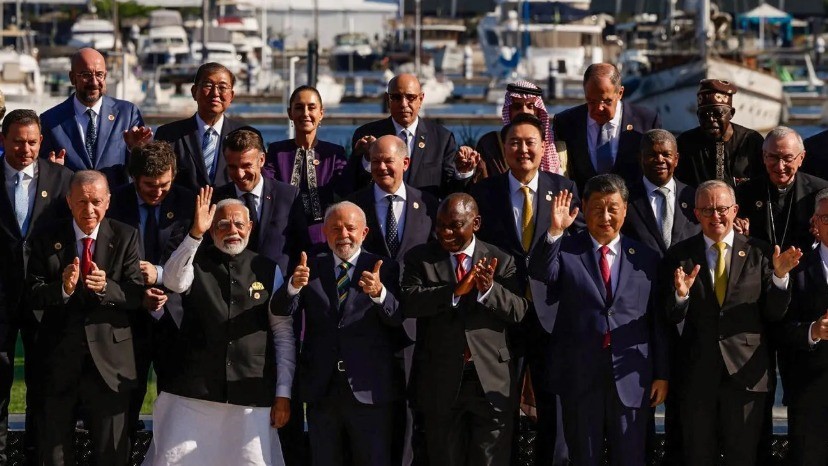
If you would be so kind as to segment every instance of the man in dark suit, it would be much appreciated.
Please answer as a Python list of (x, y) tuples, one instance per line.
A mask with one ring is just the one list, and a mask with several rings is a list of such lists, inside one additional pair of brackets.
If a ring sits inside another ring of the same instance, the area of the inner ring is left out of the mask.
[(788, 418), (791, 464), (796, 466), (828, 464), (828, 446), (824, 441), (828, 433), (828, 401), (824, 398), (828, 387), (828, 348), (825, 341), (828, 337), (828, 274), (828, 190), (821, 190), (816, 197), (814, 219), (821, 241), (818, 247), (804, 255), (799, 265), (792, 273), (792, 285), (791, 302), (781, 333), (782, 346), (780, 352), (790, 364), (790, 370), (782, 372), (785, 395), (784, 401), (788, 408)]
[(73, 219), (64, 221), (32, 238), (32, 252), (28, 266), (29, 297), (32, 309), (44, 311), (38, 335), (37, 350), (42, 369), (39, 378), (43, 393), (39, 415), (39, 463), (47, 465), (75, 464), (74, 432), (76, 413), (81, 412), (93, 443), (92, 459), (96, 464), (127, 465), (129, 451), (127, 417), (130, 391), (136, 382), (136, 370), (129, 314), (139, 311), (143, 291), (138, 252), (138, 233), (134, 228), (104, 217), (109, 206), (110, 195), (105, 176), (99, 172), (83, 170), (73, 175), (67, 200)]
[(667, 395), (669, 370), (666, 333), (663, 320), (654, 305), (653, 293), (659, 258), (654, 250), (619, 233), (627, 212), (628, 192), (623, 180), (618, 175), (606, 174), (591, 178), (585, 186), (583, 206), (588, 231), (565, 237), (564, 232), (575, 220), (578, 209), (570, 210), (572, 194), (563, 191), (554, 197), (547, 234), (539, 240), (529, 262), (531, 276), (547, 284), (546, 308), (539, 308), (537, 312), (551, 312), (550, 316), (540, 316), (542, 322), (549, 321), (552, 335), (545, 350), (549, 379), (561, 397), (564, 430), (573, 465), (604, 465), (604, 438), (608, 442), (612, 465), (645, 465), (645, 441), (650, 408), (662, 403)]
[(270, 311), (277, 315), (297, 315), (304, 310), (306, 322), (306, 333), (299, 359), (298, 375), (302, 395), (306, 403), (313, 466), (340, 466), (344, 464), (344, 452), (348, 444), (355, 464), (369, 466), (386, 466), (391, 464), (393, 402), (401, 398), (403, 391), (403, 374), (394, 360), (396, 334), (402, 322), (402, 314), (395, 296), (398, 289), (399, 269), (395, 262), (383, 263), (381, 258), (362, 249), (362, 244), (368, 231), (364, 213), (354, 204), (346, 201), (329, 207), (325, 213), (324, 229), (329, 248), (309, 258), (304, 252), (290, 279), (276, 292)]
[(106, 95), (106, 84), (107, 70), (104, 58), (98, 51), (90, 48), (82, 48), (72, 56), (71, 63), (70, 80), (76, 91), (65, 101), (41, 114), (43, 141), (40, 150), (40, 157), (53, 159), (73, 171), (92, 169), (100, 171), (106, 175), (110, 186), (117, 187), (127, 182), (126, 163), (129, 149), (151, 140), (152, 132), (145, 126), (138, 108), (130, 102), (115, 99)]
[(136, 429), (147, 386), (147, 378), (151, 362), (157, 377), (157, 387), (159, 392), (164, 390), (171, 374), (167, 364), (172, 356), (169, 351), (174, 335), (165, 333), (166, 327), (152, 325), (166, 314), (177, 323), (181, 322), (182, 312), (180, 296), (173, 294), (165, 296), (165, 291), (162, 287), (164, 264), (169, 256), (181, 242), (190, 226), (195, 197), (190, 190), (172, 184), (176, 171), (175, 155), (169, 143), (162, 141), (153, 141), (141, 146), (134, 148), (129, 159), (129, 173), (134, 182), (115, 189), (112, 194), (109, 217), (136, 228), (139, 232), (139, 249), (140, 265), (145, 287), (145, 309), (150, 312), (135, 312), (131, 324), (136, 355), (138, 383), (131, 396), (129, 428)]
[(435, 229), (438, 241), (415, 247), (406, 254), (402, 284), (406, 316), (417, 318), (418, 329), (413, 382), (417, 406), (424, 414), (428, 456), (432, 465), (506, 465), (510, 464), (514, 415), (518, 399), (518, 372), (508, 335), (509, 329), (520, 323), (529, 308), (528, 301), (520, 295), (514, 259), (496, 247), (476, 238), (481, 222), (476, 203), (470, 195), (459, 193), (446, 197), (438, 210)]
[(26, 302), (24, 284), (30, 251), (28, 240), (56, 219), (70, 217), (64, 198), (69, 190), (71, 171), (59, 165), (38, 157), (41, 142), (40, 119), (34, 111), (19, 109), (9, 113), (3, 121), (2, 142), (6, 151), (0, 166), (0, 179), (4, 179), (4, 189), (0, 191), (0, 249), (6, 262), (0, 275), (5, 291), (5, 312), (0, 314), (0, 464), (5, 464), (6, 459), (8, 402), (12, 383), (17, 332), (20, 328), (26, 356), (24, 360), (24, 374), (27, 387), (25, 449), (26, 460), (34, 464), (36, 451), (36, 409), (41, 403), (38, 395), (40, 387), (35, 380), (37, 370), (34, 344), (40, 315), (36, 317)]
[(370, 163), (368, 159), (368, 146), (382, 135), (396, 135), (406, 143), (411, 160), (409, 168), (404, 178), (407, 184), (438, 197), (445, 195), (450, 189), (450, 185), (456, 174), (454, 159), (457, 151), (454, 135), (447, 129), (433, 121), (419, 117), (419, 112), (424, 96), (418, 80), (414, 75), (400, 74), (389, 81), (386, 95), (391, 117), (367, 123), (355, 131), (352, 140), (352, 153), (343, 175), (346, 181), (356, 190), (366, 186), (370, 181)]
[(567, 148), (567, 176), (575, 182), (582, 193), (586, 181), (597, 174), (612, 173), (619, 174), (625, 179), (635, 179), (639, 177), (638, 153), (641, 135), (648, 130), (661, 127), (660, 116), (652, 110), (626, 103), (621, 100), (624, 92), (619, 71), (611, 63), (592, 64), (586, 70), (583, 81), (586, 103), (566, 110), (555, 115), (553, 125), (555, 141), (565, 141)]
[(210, 62), (199, 66), (190, 92), (197, 103), (197, 112), (192, 117), (163, 125), (157, 129), (155, 139), (171, 142), (177, 157), (178, 172), (173, 184), (188, 188), (195, 193), (204, 185), (221, 186), (229, 181), (225, 169), (225, 160), (222, 156), (226, 135), (243, 125), (237, 121), (224, 116), (234, 97), (235, 75), (220, 63)]
[(804, 140), (804, 146), (806, 153), (810, 155), (802, 162), (802, 171), (823, 179), (828, 179), (828, 129), (812, 136)]
[(683, 435), (684, 462), (688, 465), (716, 464), (722, 450), (725, 465), (755, 465), (767, 393), (776, 381), (771, 376), (766, 327), (784, 317), (790, 297), (788, 272), (796, 266), (802, 253), (793, 246), (782, 254), (778, 245), (771, 254), (766, 243), (733, 232), (733, 222), (739, 209), (732, 188), (721, 180), (710, 180), (697, 187), (695, 213), (701, 225), (702, 233), (672, 246), (665, 257), (665, 275), (674, 270), (673, 280), (666, 279), (662, 294), (663, 305), (672, 323), (684, 323), (675, 362), (674, 385), (678, 392)]

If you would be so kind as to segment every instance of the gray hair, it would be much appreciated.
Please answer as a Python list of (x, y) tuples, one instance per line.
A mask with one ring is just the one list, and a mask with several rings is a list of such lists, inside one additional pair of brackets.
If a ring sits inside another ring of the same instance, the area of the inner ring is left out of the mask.
[(608, 194), (618, 193), (624, 202), (628, 202), (629, 192), (623, 178), (615, 174), (601, 174), (593, 177), (588, 180), (585, 185), (583, 201), (586, 202), (593, 193)]
[(363, 224), (363, 225), (367, 225), (367, 219), (365, 214), (363, 210), (356, 204), (352, 202), (348, 201), (342, 201), (331, 205), (325, 210), (323, 223), (327, 223), (330, 217), (335, 213), (340, 210), (347, 208), (354, 208), (358, 213), (358, 215)]
[(695, 203), (697, 205), (699, 204), (699, 200), (701, 193), (706, 192), (712, 191), (716, 189), (726, 189), (734, 203), (736, 201), (735, 192), (733, 188), (728, 184), (723, 181), (719, 180), (709, 180), (703, 182), (696, 188)]
[(105, 176), (100, 172), (96, 170), (82, 170), (76, 172), (71, 176), (70, 183), (70, 190), (74, 189), (77, 186), (84, 186), (93, 184), (100, 181), (103, 182), (108, 194), (110, 192), (108, 182)]
[(609, 80), (614, 86), (616, 90), (620, 88), (621, 84), (621, 76), (617, 67), (610, 63), (595, 63), (588, 66), (583, 77), (583, 85), (585, 86), (589, 81), (593, 79), (608, 78)]
[(646, 132), (642, 137), (640, 145), (640, 151), (642, 152), (646, 149), (651, 150), (653, 145), (667, 142), (671, 144), (674, 149), (677, 149), (677, 141), (674, 135), (669, 131), (661, 129), (653, 129)]
[(795, 135), (795, 139), (798, 149), (798, 153), (804, 152), (804, 143), (800, 134), (792, 128), (784, 126), (777, 126), (768, 133), (763, 143), (762, 150), (766, 151), (770, 141), (775, 141), (786, 137), (791, 134)]
[(239, 206), (243, 208), (249, 220), (250, 220), (250, 214), (249, 210), (245, 204), (241, 200), (234, 198), (228, 198), (220, 201), (216, 204), (216, 212), (218, 212), (224, 208), (228, 206)]
[(827, 200), (828, 200), (828, 188), (824, 188), (817, 193), (815, 197), (815, 201), (814, 214), (818, 210), (820, 202)]

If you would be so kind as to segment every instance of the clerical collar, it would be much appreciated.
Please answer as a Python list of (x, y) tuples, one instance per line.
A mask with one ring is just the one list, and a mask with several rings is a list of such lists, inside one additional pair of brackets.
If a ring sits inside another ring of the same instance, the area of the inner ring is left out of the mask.
[(776, 190), (780, 195), (784, 195), (786, 194), (790, 191), (794, 184), (796, 180), (795, 176), (789, 184), (783, 187), (775, 186)]

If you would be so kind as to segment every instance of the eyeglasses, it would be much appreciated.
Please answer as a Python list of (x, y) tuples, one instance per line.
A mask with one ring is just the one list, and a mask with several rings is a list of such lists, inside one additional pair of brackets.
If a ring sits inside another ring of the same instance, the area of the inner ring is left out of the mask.
[(96, 80), (101, 81), (105, 79), (108, 74), (104, 71), (91, 72), (89, 71), (85, 71), (83, 72), (75, 72), (74, 74), (79, 77), (84, 81), (88, 82), (93, 80), (93, 78)]
[(218, 90), (218, 94), (225, 94), (228, 92), (233, 90), (233, 87), (225, 84), (216, 84), (209, 82), (202, 82), (199, 87), (204, 93), (208, 94), (212, 93), (214, 89)]
[(247, 226), (248, 222), (240, 221), (232, 221), (226, 219), (217, 221), (217, 228), (221, 231), (229, 231), (233, 225), (238, 230), (243, 230)]
[(396, 102), (400, 102), (404, 99), (409, 102), (415, 102), (421, 96), (418, 94), (411, 94), (393, 93), (389, 93), (388, 96), (391, 101)]
[(823, 225), (828, 225), (828, 215), (815, 215), (815, 216), (819, 222)]
[(775, 154), (765, 153), (764, 158), (767, 162), (771, 162), (774, 166), (781, 162), (785, 165), (789, 165), (793, 163), (802, 153), (794, 155), (788, 155), (780, 156)]
[(703, 217), (712, 217), (714, 213), (719, 215), (723, 215), (727, 214), (734, 205), (729, 206), (710, 207), (700, 208), (696, 208), (699, 210)]
[(589, 106), (593, 106), (593, 107), (602, 105), (607, 107), (611, 106), (615, 104), (616, 99), (614, 96), (613, 98), (609, 98), (600, 100), (595, 100), (587, 99), (586, 102)]
[(727, 108), (715, 108), (713, 109), (705, 110), (701, 109), (697, 111), (697, 116), (701, 118), (705, 118), (709, 119), (711, 118), (715, 119), (719, 119), (724, 117), (730, 113), (730, 110)]

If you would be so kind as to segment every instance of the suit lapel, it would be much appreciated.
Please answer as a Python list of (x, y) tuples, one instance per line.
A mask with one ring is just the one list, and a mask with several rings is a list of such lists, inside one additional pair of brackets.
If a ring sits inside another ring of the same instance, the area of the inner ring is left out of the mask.
[(428, 229), (426, 222), (425, 206), (420, 195), (413, 191), (413, 188), (406, 186), (406, 190), (405, 227), (402, 236), (398, 252), (407, 250), (414, 246), (414, 232), (420, 231), (424, 229)]
[[(9, 198), (5, 183), (6, 162), (0, 160), (0, 179), (3, 183), (3, 187), (0, 190), (0, 204), (3, 208), (0, 208), (0, 219), (2, 219), (2, 224), (0, 227), (9, 232), (9, 236), (13, 237), (20, 238), (21, 234), (14, 211), (13, 200)], [(37, 199), (34, 204), (37, 205)], [(31, 218), (35, 218), (33, 214)]]
[(583, 243), (584, 249), (580, 256), (580, 258), (589, 276), (592, 278), (595, 285), (605, 303), (607, 302), (606, 290), (602, 279), (599, 274), (600, 273), (595, 251), (593, 249), (593, 245), (589, 235), (585, 232), (583, 237), (584, 245)]
[(428, 123), (424, 119), (420, 118), (417, 127), (416, 133), (414, 136), (414, 140), (409, 169), (408, 168), (409, 176), (408, 180), (414, 180), (423, 162), (425, 151), (427, 147), (427, 138), (429, 131)]
[[(82, 140), (78, 125), (78, 121), (75, 117), (74, 105), (72, 99), (75, 99), (74, 94), (67, 100), (63, 113), (65, 117), (61, 123), (61, 127), (66, 135), (66, 139), (71, 143), (73, 148), (79, 159), (78, 162), (83, 164), (86, 169), (93, 169), (91, 161)], [(71, 157), (69, 149), (67, 148), (67, 158)]]
[(210, 184), (207, 170), (204, 161), (201, 142), (200, 140), (198, 122), (195, 115), (189, 120), (191, 125), (184, 138), (185, 144), (189, 146), (189, 151), (188, 151), (194, 166), (196, 169), (198, 178), (201, 185)]
[(626, 237), (622, 236), (619, 246), (619, 253), (616, 259), (620, 261), (619, 264), (617, 282), (614, 288), (613, 301), (620, 290), (624, 290), (627, 284), (629, 273), (627, 273), (627, 267), (634, 269), (633, 265), (636, 255), (636, 251), (629, 243)]
[(683, 239), (684, 238), (683, 234), (689, 226), (689, 222), (684, 213), (689, 206), (688, 202), (685, 198), (685, 193), (687, 186), (681, 183), (676, 180), (676, 187), (674, 211), (673, 225), (671, 235), (675, 239), (674, 243)]
[(98, 118), (99, 125), (95, 147), (95, 168), (104, 165), (103, 158), (108, 154), (107, 147), (114, 125), (114, 123), (118, 116), (118, 112), (113, 103), (111, 97), (103, 96), (103, 100), (101, 108), (101, 112)]
[(230, 181), (226, 174), (226, 161), (223, 155), (223, 148), (222, 146), (226, 136), (236, 128), (235, 122), (225, 116), (224, 119), (221, 132), (218, 143), (216, 156), (217, 158), (216, 165), (215, 180), (214, 184), (219, 185), (224, 184)]
[(267, 234), (269, 230), (265, 225), (269, 225), (272, 215), (272, 211), (274, 207), (273, 192), (272, 194), (273, 185), (273, 181), (265, 177), (262, 196), (259, 207), (260, 215), (259, 223), (255, 226), (258, 230), (258, 245), (259, 249), (265, 243)]
[(581, 153), (585, 156), (575, 158), (574, 162), (581, 164), (583, 172), (587, 175), (586, 179), (593, 177), (598, 173), (592, 163), (592, 158), (589, 149), (587, 124), (588, 114), (585, 103), (577, 113), (576, 118), (576, 127), (581, 124), (583, 124), (585, 128), (581, 131), (577, 131), (578, 135), (576, 141), (579, 151), (572, 151), (575, 153)]
[(618, 129), (618, 134), (619, 140), (618, 145), (618, 149), (616, 154), (614, 168), (622, 167), (628, 162), (622, 159), (623, 155), (631, 153), (638, 154), (637, 148), (629, 149), (630, 146), (635, 146), (638, 142), (638, 138), (634, 137), (636, 129), (634, 123), (634, 116), (630, 107), (626, 102), (622, 100), (622, 115), (620, 127)]
[(747, 259), (749, 253), (750, 247), (744, 237), (735, 233), (733, 241), (733, 249), (731, 253), (730, 264), (730, 272), (728, 275), (728, 286), (725, 301), (727, 301), (731, 290), (735, 289), (735, 286), (738, 281)]
[(649, 230), (652, 236), (657, 240), (660, 247), (666, 250), (666, 245), (664, 244), (661, 232), (659, 228), (649, 201), (649, 197), (643, 182), (638, 182), (633, 189), (635, 190), (635, 194), (630, 196), (633, 198), (632, 204), (638, 213), (643, 222), (645, 227)]
[(538, 242), (541, 236), (546, 234), (548, 225), (551, 223), (550, 211), (551, 213), (551, 197), (556, 195), (559, 191), (560, 187), (554, 188), (550, 182), (550, 178), (539, 172), (538, 192), (536, 194), (537, 206), (535, 214), (535, 224), (533, 238), (531, 248)]
[(328, 311), (334, 319), (338, 319), (338, 295), (335, 271), (334, 270), (333, 252), (327, 251), (318, 256), (317, 264), (320, 269), (318, 275), (324, 291), (328, 296), (330, 304)]
[[(37, 188), (35, 192), (35, 197), (34, 204), (30, 218), (29, 230), (27, 234), (31, 233), (34, 222), (41, 214), (44, 210), (47, 204), (51, 202), (53, 197), (58, 194), (58, 189), (55, 182), (58, 181), (52, 166), (45, 162), (38, 162), (37, 167), (38, 172), (37, 179)], [(1, 171), (0, 173), (0, 179), (4, 179)], [(60, 202), (60, 199), (55, 199), (54, 202)]]
[(94, 261), (98, 268), (106, 272), (109, 277), (111, 274), (111, 269), (110, 262), (115, 245), (114, 244), (115, 238), (108, 219), (104, 219), (100, 224), (100, 226), (95, 244), (95, 251), (93, 255)]
[[(493, 192), (494, 198), (490, 200), (496, 205), (495, 212), (504, 212), (504, 217), (499, 221), (503, 224), (503, 229), (507, 239), (512, 245), (511, 249), (515, 251), (523, 251), (521, 238), (518, 234), (515, 225), (511, 200), (512, 193), (510, 188), (509, 177), (512, 175), (508, 172), (503, 174), (498, 182), (501, 186)], [(490, 218), (488, 221), (498, 221)], [(488, 219), (483, 219), (484, 223)]]
[(370, 231), (375, 231), (376, 242), (372, 251), (390, 257), (390, 253), (388, 250), (382, 230), (379, 218), (377, 216), (374, 195), (374, 188), (372, 184), (358, 194), (357, 204), (365, 206), (366, 221)]

